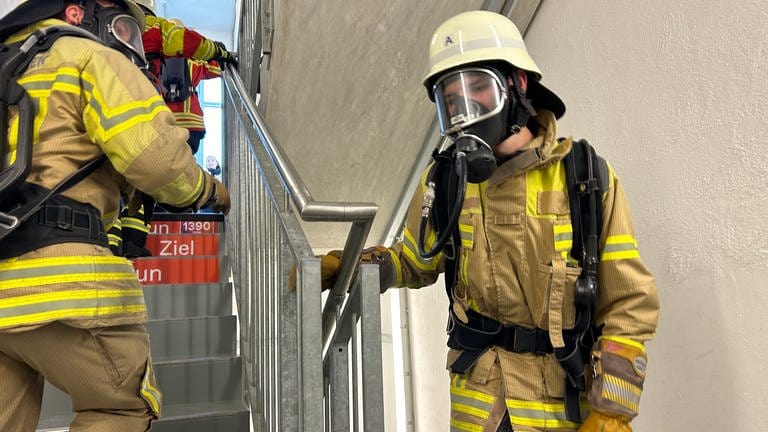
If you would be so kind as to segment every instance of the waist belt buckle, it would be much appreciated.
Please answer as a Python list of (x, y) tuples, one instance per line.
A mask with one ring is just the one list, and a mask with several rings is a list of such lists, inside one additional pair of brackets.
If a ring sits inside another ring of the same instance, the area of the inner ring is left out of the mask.
[(519, 353), (532, 353), (536, 355), (544, 355), (550, 353), (551, 351), (548, 347), (547, 341), (543, 338), (539, 338), (539, 332), (535, 329), (515, 328), (512, 351)]
[(75, 220), (75, 212), (71, 208), (63, 206), (59, 206), (58, 209), (56, 222), (56, 226), (61, 229), (71, 231), (73, 227)]

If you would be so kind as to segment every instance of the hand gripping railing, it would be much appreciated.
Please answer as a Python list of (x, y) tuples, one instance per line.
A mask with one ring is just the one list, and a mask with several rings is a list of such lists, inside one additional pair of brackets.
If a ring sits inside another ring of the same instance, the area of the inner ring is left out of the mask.
[[(254, 421), (261, 424), (262, 430), (317, 430), (323, 419), (326, 430), (342, 431), (362, 426), (365, 431), (383, 431), (383, 414), (378, 267), (369, 265), (359, 266), (359, 257), (371, 227), (377, 208), (374, 204), (322, 202), (315, 201), (283, 150), (272, 137), (256, 109), (237, 71), (227, 66), (223, 77), (228, 98), (225, 102), (226, 137), (225, 160), (225, 179), (232, 196), (233, 208), (228, 218), (228, 249), (231, 257), (241, 330), (240, 345), (246, 371), (248, 400)], [(321, 311), (320, 290), (320, 260), (315, 256), (295, 215), (308, 222), (352, 222), (345, 244), (339, 276)], [(296, 270), (296, 292), (289, 291), (288, 282), (293, 265)], [(354, 373), (351, 381), (347, 375), (350, 365)], [(358, 389), (358, 373), (364, 389)], [(350, 385), (354, 398), (348, 399)]]

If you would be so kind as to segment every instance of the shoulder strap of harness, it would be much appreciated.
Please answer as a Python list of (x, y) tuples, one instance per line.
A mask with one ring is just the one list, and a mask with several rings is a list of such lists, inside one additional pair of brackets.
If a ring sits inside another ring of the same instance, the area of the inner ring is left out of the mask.
[(590, 361), (588, 357), (596, 336), (591, 323), (598, 288), (597, 273), (600, 252), (598, 243), (602, 224), (602, 196), (608, 185), (608, 170), (606, 161), (597, 156), (594, 150), (587, 141), (583, 140), (574, 141), (572, 149), (563, 161), (565, 170), (573, 236), (570, 256), (582, 266), (582, 272), (575, 285), (575, 304), (577, 316), (575, 326), (570, 332), (564, 332), (565, 347), (555, 349), (555, 355), (566, 374), (566, 392), (565, 403), (566, 417), (573, 422), (581, 422), (579, 394), (585, 390), (585, 365)]

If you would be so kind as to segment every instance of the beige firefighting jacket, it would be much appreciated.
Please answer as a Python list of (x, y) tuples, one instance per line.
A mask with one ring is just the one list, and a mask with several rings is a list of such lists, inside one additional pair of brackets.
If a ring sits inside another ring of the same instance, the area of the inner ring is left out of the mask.
[[(465, 310), (471, 309), (506, 324), (548, 330), (554, 347), (563, 346), (561, 330), (573, 328), (575, 319), (574, 284), (581, 270), (567, 255), (572, 245), (569, 204), (562, 160), (572, 147), (571, 138), (558, 143), (555, 118), (552, 113), (542, 110), (536, 118), (541, 125), (539, 135), (526, 145), (521, 154), (498, 167), (490, 179), (480, 184), (468, 184), (459, 222), (462, 245), (458, 274), (458, 284), (454, 292), (454, 309), (459, 317), (466, 317)], [(640, 260), (628, 204), (618, 177), (609, 166), (609, 190), (603, 195), (602, 212), (603, 223), (600, 239), (599, 290), (593, 323), (602, 327), (603, 335), (620, 336), (642, 343), (652, 338), (656, 329), (659, 306), (653, 277)], [(471, 374), (482, 381), (498, 357), (505, 378), (507, 399), (529, 401), (562, 398), (564, 394), (564, 372), (553, 355), (538, 357), (532, 354), (515, 354), (499, 348), (490, 350), (478, 360)], [(426, 189), (422, 180), (410, 204), (403, 240), (390, 249), (396, 271), (396, 285), (416, 288), (433, 284), (444, 269), (445, 261), (442, 253), (430, 260), (421, 259), (417, 245), (423, 194)], [(427, 231), (427, 249), (436, 241), (431, 225)], [(448, 364), (452, 363), (459, 353), (453, 350), (449, 353)]]
[[(92, 40), (78, 37), (62, 37), (47, 51), (38, 55), (18, 81), (32, 97), (37, 108), (32, 166), (27, 181), (50, 189), (89, 161), (104, 153), (110, 159), (95, 172), (62, 194), (67, 197), (91, 205), (101, 211), (106, 228), (116, 219), (121, 189), (129, 184), (150, 194), (158, 201), (181, 207), (193, 204), (202, 192), (204, 177), (187, 144), (187, 130), (175, 126), (174, 117), (147, 78), (122, 54)], [(45, 247), (8, 260), (0, 260), (0, 329), (33, 328), (56, 319), (81, 328), (146, 322), (146, 309), (140, 284), (131, 263), (122, 257), (114, 257), (107, 247), (77, 243), (68, 243)], [(65, 25), (62, 21), (53, 19), (42, 21), (10, 37), (6, 43), (22, 40), (36, 29), (51, 25)], [(12, 111), (9, 134), (12, 159), (16, 146), (17, 116)]]

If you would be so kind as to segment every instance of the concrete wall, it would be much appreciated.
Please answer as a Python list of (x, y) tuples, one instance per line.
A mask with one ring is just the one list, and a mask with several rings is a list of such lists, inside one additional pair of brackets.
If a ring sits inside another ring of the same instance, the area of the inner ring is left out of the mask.
[[(764, 213), (768, 207), (768, 90), (765, 85), (768, 69), (768, 4), (761, 0), (666, 1), (662, 0), (544, 1), (529, 30), (526, 44), (545, 75), (543, 81), (564, 98), (569, 109), (560, 126), (561, 134), (587, 138), (612, 162), (626, 188), (632, 207), (642, 257), (655, 275), (661, 298), (662, 313), (656, 339), (648, 344), (649, 369), (639, 417), (632, 423), (636, 431), (763, 431), (768, 420), (768, 378), (765, 373), (768, 362), (768, 230)], [(430, 412), (446, 409), (441, 395), (417, 396), (418, 410)], [(428, 381), (438, 387), (445, 383), (443, 371), (416, 367), (416, 382)], [(428, 344), (423, 351), (413, 353), (426, 365), (443, 360), (443, 352)], [(448, 429), (446, 421), (416, 428), (420, 431)], [(429, 330), (438, 341), (444, 339), (439, 323)], [(428, 293), (417, 293), (428, 304)]]
[[(275, 4), (275, 30), (266, 115), (267, 123), (277, 141), (283, 146), (316, 200), (376, 202), (380, 207), (370, 238), (376, 243), (390, 219), (435, 113), (420, 81), (426, 71), (426, 57), (431, 33), (441, 21), (461, 11), (480, 8), (481, 0), (420, 1), (415, 8), (413, 0), (375, 0), (295, 2), (277, 0)], [(349, 225), (324, 224), (322, 228), (306, 227), (312, 247), (342, 248)]]

